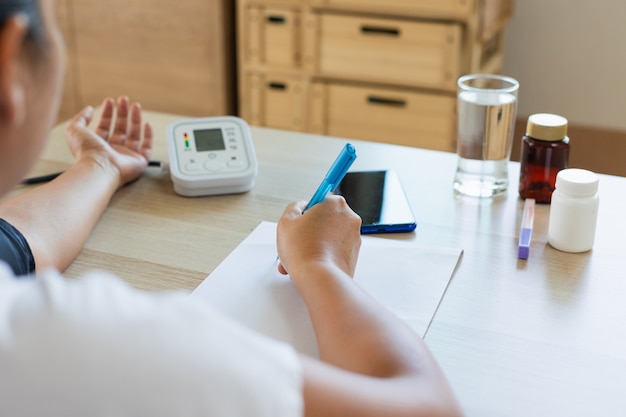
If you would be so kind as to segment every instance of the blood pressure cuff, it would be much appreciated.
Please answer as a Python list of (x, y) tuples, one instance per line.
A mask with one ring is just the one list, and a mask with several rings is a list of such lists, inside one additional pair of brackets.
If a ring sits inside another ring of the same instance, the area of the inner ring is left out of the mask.
[(25, 238), (17, 229), (7, 222), (0, 218), (0, 261), (6, 262), (13, 271), (16, 276), (24, 276), (33, 273), (35, 269), (35, 262), (30, 248)]

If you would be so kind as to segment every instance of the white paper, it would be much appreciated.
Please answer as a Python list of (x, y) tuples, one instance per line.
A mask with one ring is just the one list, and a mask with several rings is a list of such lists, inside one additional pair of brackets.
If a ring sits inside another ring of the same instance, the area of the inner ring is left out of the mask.
[[(280, 274), (277, 269), (275, 238), (277, 223), (263, 222), (205, 279), (191, 295), (205, 300), (227, 315), (247, 326), (273, 338), (289, 343), (302, 353), (318, 356), (317, 346), (311, 322), (304, 303), (288, 277)], [(410, 325), (420, 336), (424, 336), (448, 285), (462, 250), (458, 249), (418, 246), (397, 240), (364, 236), (355, 274), (355, 281), (376, 299)]]

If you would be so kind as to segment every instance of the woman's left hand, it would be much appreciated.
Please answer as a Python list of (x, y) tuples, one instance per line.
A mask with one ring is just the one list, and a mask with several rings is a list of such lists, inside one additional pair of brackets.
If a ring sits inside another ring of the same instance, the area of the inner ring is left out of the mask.
[(100, 119), (95, 131), (91, 131), (88, 127), (92, 120), (94, 111), (91, 105), (85, 108), (72, 119), (66, 131), (66, 141), (72, 153), (77, 161), (83, 158), (92, 158), (96, 163), (116, 169), (119, 174), (119, 187), (136, 179), (143, 173), (150, 159), (153, 145), (153, 130), (149, 122), (142, 126), (142, 120), (141, 107), (139, 103), (130, 104), (128, 97), (122, 96), (116, 102), (111, 98), (104, 99)]

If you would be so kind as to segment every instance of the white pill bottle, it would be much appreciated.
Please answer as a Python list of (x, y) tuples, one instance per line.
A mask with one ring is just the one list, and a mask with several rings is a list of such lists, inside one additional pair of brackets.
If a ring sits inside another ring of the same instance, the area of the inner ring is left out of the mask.
[(598, 188), (599, 184), (599, 178), (595, 173), (582, 169), (563, 169), (557, 174), (556, 183), (556, 188), (553, 194), (550, 211), (548, 235), (549, 244), (559, 250), (569, 252), (584, 252), (589, 250), (593, 247), (595, 236), (599, 202)]

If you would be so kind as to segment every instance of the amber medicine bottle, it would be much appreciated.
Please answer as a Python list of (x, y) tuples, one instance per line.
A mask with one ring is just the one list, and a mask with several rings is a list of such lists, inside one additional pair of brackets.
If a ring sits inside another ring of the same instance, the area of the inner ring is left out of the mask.
[(520, 174), (519, 193), (522, 198), (533, 198), (538, 203), (550, 203), (555, 186), (556, 178), (559, 171), (568, 167), (569, 151), (569, 139), (567, 135), (568, 120), (561, 116), (544, 113), (531, 115), (528, 119), (526, 133), (522, 139), (520, 159)]
[(552, 196), (552, 203), (550, 209), (548, 232), (548, 240), (551, 246), (557, 249), (568, 252), (585, 252), (592, 248), (595, 238), (596, 227), (599, 204), (599, 197), (598, 193), (599, 181), (598, 176), (593, 172), (582, 169), (565, 169), (558, 173), (556, 181), (556, 189)]

